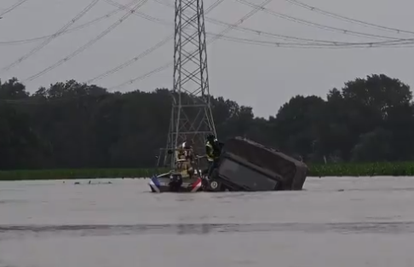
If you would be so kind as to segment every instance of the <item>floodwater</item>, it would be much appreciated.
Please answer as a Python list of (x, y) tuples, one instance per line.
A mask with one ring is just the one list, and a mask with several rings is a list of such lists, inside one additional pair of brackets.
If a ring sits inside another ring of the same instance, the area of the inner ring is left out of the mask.
[(104, 180), (81, 181), (77, 186), (71, 181), (0, 182), (0, 267), (165, 267), (255, 266), (260, 267), (309, 267), (414, 266), (414, 178), (405, 177), (331, 178), (308, 178), (305, 185), (306, 190), (298, 192), (239, 193), (153, 194), (148, 192), (147, 181), (140, 179), (112, 180), (110, 185)]

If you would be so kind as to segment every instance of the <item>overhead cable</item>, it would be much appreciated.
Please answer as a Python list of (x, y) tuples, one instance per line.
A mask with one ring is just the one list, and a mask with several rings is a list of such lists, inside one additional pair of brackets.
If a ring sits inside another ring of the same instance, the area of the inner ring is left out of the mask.
[[(257, 7), (246, 14), (241, 18), (233, 24), (232, 24), (218, 34), (219, 35), (207, 41), (207, 45), (212, 43), (217, 40), (223, 35), (230, 31), (250, 18), (257, 13), (260, 9), (260, 8), (265, 6), (271, 2), (273, 0), (266, 0), (263, 2)], [(170, 61), (164, 65), (157, 68), (145, 74), (117, 85), (109, 88), (111, 90), (113, 90), (122, 87), (126, 85), (131, 84), (146, 78), (167, 68), (173, 65), (175, 61)]]
[[(332, 43), (334, 44), (343, 42), (342, 41), (326, 40), (285, 35), (276, 33), (273, 33), (261, 30), (255, 29), (239, 26), (233, 28), (233, 30), (251, 33), (257, 35), (286, 40), (294, 40), (308, 42), (318, 42)], [(117, 9), (95, 19), (65, 31), (61, 34), (66, 34), (75, 31), (88, 27), (102, 20), (110, 17), (122, 10), (127, 10), (128, 7), (111, 0), (105, 0), (107, 3), (117, 7)], [(27, 39), (16, 40), (8, 41), (0, 41), (0, 45), (9, 45), (24, 44), (39, 41), (53, 36), (53, 34), (48, 35)], [(146, 14), (142, 12), (137, 11), (132, 14), (148, 20), (154, 22), (164, 25), (173, 27), (174, 25), (169, 22)], [(216, 25), (224, 26), (228, 26), (232, 24), (220, 20), (208, 17), (205, 17), (205, 20)], [(175, 8), (174, 5), (160, 1), (161, 0), (153, 0), (156, 2), (171, 8)], [(294, 1), (292, 0), (285, 0), (288, 1)], [(219, 3), (220, 1), (215, 2)]]
[[(127, 67), (145, 57), (163, 46), (173, 39), (175, 34), (171, 34), (162, 39), (162, 40), (153, 46), (136, 56), (117, 66), (85, 82), (87, 83), (91, 83), (101, 79), (107, 76), (117, 72)], [(216, 0), (213, 4), (206, 9), (205, 14), (207, 14), (213, 10), (225, 0)], [(129, 9), (123, 5), (119, 4), (121, 7), (119, 8), (124, 8)], [(107, 2), (112, 2), (114, 1), (109, 0)]]
[(88, 84), (101, 79), (107, 76), (117, 72), (127, 67), (145, 57), (161, 47), (167, 43), (172, 39), (174, 35), (170, 35), (165, 38), (155, 45), (136, 56), (121, 64), (93, 78), (92, 78), (85, 82)]
[[(350, 43), (342, 42), (332, 43), (330, 46), (326, 44), (322, 44), (310, 46), (306, 46), (305, 44), (279, 43), (279, 47), (288, 47), (295, 48), (295, 47), (304, 48), (360, 48), (387, 47), (399, 47), (412, 44), (414, 41), (413, 39), (391, 38), (392, 40), (385, 41), (381, 41), (368, 43)], [(264, 45), (268, 45), (277, 46), (277, 43), (247, 39), (224, 36), (228, 29), (233, 29), (246, 20), (245, 16), (236, 23), (231, 26), (219, 34), (213, 34), (214, 38), (209, 40), (207, 43), (209, 44), (217, 40), (222, 38), (226, 40), (236, 41), (240, 43), (244, 42), (257, 43)], [(171, 61), (146, 73), (133, 79), (127, 81), (117, 85), (109, 88), (110, 90), (114, 90), (133, 83), (140, 81), (164, 70), (173, 65), (175, 63)], [(265, 8), (264, 5), (257, 5), (253, 11), (254, 13)]]
[[(85, 82), (86, 84), (96, 80), (100, 79), (116, 72), (124, 68), (141, 59), (157, 49), (167, 42), (168, 38), (166, 38), (160, 42), (152, 47), (152, 48), (148, 49), (139, 55), (116, 67), (112, 69)], [(209, 13), (210, 12), (225, 0), (216, 0), (212, 5), (207, 8), (205, 13)], [(161, 71), (162, 69), (158, 70), (152, 71), (155, 73)], [(124, 10), (124, 8), (129, 9), (126, 5), (122, 5)], [(161, 68), (166, 68), (170, 66), (168, 65)], [(151, 76), (150, 72), (147, 76)]]
[(140, 1), (135, 6), (116, 22), (109, 27), (98, 35), (98, 36), (91, 40), (87, 43), (73, 52), (69, 55), (63, 58), (52, 65), (33, 75), (23, 80), (26, 81), (31, 81), (45, 74), (55, 68), (63, 64), (79, 54), (91, 46), (109, 33), (122, 23), (127, 19), (128, 19), (133, 12), (144, 5), (148, 0), (133, 0), (134, 3)]
[(18, 2), (9, 7), (4, 10), (5, 11), (0, 12), (0, 18), (4, 16), (5, 14), (9, 13), (14, 10), (21, 5), (28, 1), (29, 0), (19, 0)]
[[(337, 44), (335, 43), (340, 43), (343, 41), (327, 40), (318, 39), (310, 38), (306, 38), (302, 37), (285, 35), (281, 34), (273, 33), (265, 31), (241, 26), (233, 27), (233, 30), (253, 33), (253, 34), (275, 38), (287, 40), (294, 40), (308, 42), (321, 42)], [(228, 26), (232, 24), (220, 20), (208, 17), (204, 17), (207, 22), (222, 26)], [(172, 4), (159, 0), (152, 0), (155, 2), (173, 9), (176, 8)], [(340, 33), (345, 34), (349, 34), (346, 29), (335, 28), (341, 31)], [(402, 40), (402, 38), (391, 38), (391, 40)], [(389, 37), (384, 36), (381, 40), (385, 39), (389, 39)], [(322, 25), (325, 26), (327, 25)]]
[[(317, 23), (302, 19), (292, 16), (277, 12), (268, 8), (264, 7), (260, 9), (261, 11), (282, 19), (309, 26), (309, 27), (313, 27), (331, 31), (357, 36), (366, 38), (375, 39), (381, 39), (396, 40), (401, 38), (380, 35), (376, 34), (372, 34), (356, 31), (335, 27), (330, 26)], [(245, 5), (249, 6), (253, 8), (257, 8), (259, 6), (245, 0), (235, 0), (238, 2)]]
[(0, 70), (0, 73), (7, 71), (18, 64), (19, 64), (34, 54), (39, 51), (48, 44), (54, 39), (60, 35), (67, 29), (77, 21), (81, 18), (99, 2), (99, 0), (93, 0), (78, 14), (59, 30), (54, 34), (39, 45), (34, 48), (26, 54), (10, 64), (4, 67)]
[(314, 6), (309, 5), (297, 0), (284, 0), (292, 4), (309, 10), (320, 14), (338, 19), (344, 21), (359, 24), (363, 26), (375, 28), (381, 30), (397, 33), (401, 33), (414, 34), (414, 31), (405, 30), (391, 27), (384, 26), (364, 21), (344, 16), (339, 14), (324, 10)]
[[(353, 42), (332, 44), (322, 43), (313, 43), (281, 42), (267, 41), (244, 38), (241, 38), (229, 36), (221, 36), (220, 39), (238, 43), (242, 43), (258, 45), (267, 46), (277, 47), (310, 49), (314, 48), (323, 49), (321, 48), (330, 49), (336, 49), (343, 48), (341, 49), (352, 48), (370, 48), (405, 47), (412, 47), (414, 44), (414, 39), (408, 40), (389, 41), (367, 42), (364, 43), (360, 42), (351, 43)], [(208, 33), (208, 35), (212, 36), (216, 36), (216, 34)]]
[[(149, 21), (155, 22), (161, 24), (170, 26), (171, 24), (171, 23), (165, 20), (154, 17), (149, 15), (142, 12), (137, 11), (133, 13), (135, 15), (145, 19)], [(131, 9), (127, 6), (116, 2), (111, 0), (105, 0), (105, 2), (118, 8), (118, 10), (129, 10)]]
[[(79, 25), (75, 27), (66, 29), (66, 30), (61, 32), (61, 35), (69, 33), (86, 28), (99, 22), (105, 19), (107, 19), (122, 11), (123, 9), (118, 8), (106, 14), (94, 19), (87, 22)], [(42, 36), (39, 37), (31, 38), (16, 40), (4, 41), (0, 41), (0, 45), (9, 45), (24, 44), (28, 43), (35, 42), (52, 37), (57, 34), (51, 34)], [(133, 13), (139, 16), (138, 11), (137, 13)], [(124, 6), (125, 8), (129, 8), (125, 5)], [(132, 6), (131, 2), (129, 5)]]

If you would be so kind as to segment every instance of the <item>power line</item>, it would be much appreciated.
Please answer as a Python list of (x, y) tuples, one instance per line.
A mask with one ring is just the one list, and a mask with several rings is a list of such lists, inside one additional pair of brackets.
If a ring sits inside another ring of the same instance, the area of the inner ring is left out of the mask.
[[(170, 26), (172, 24), (167, 21), (149, 15), (142, 12), (137, 11), (133, 13), (135, 15), (145, 19), (149, 21), (155, 22), (161, 24)], [(105, 2), (116, 7), (120, 10), (129, 10), (131, 9), (127, 6), (116, 2), (111, 0), (105, 0)]]
[[(233, 24), (232, 24), (225, 29), (219, 34), (212, 39), (211, 39), (207, 41), (207, 45), (208, 45), (217, 40), (226, 33), (230, 31), (235, 27), (236, 27), (241, 24), (254, 15), (262, 8), (271, 2), (273, 0), (266, 0), (263, 2), (257, 7), (246, 14), (241, 18)], [(174, 64), (174, 61), (170, 61), (164, 65), (153, 70), (145, 74), (115, 86), (108, 88), (111, 90), (125, 86), (125, 85), (134, 83), (140, 80), (144, 79), (169, 67)]]
[(351, 18), (318, 8), (314, 6), (309, 5), (297, 0), (284, 0), (292, 4), (309, 10), (320, 14), (338, 19), (344, 21), (356, 23), (362, 25), (362, 26), (371, 27), (381, 30), (389, 31), (397, 33), (403, 33), (414, 34), (414, 31), (403, 30), (401, 29), (384, 26), (356, 19)]
[[(260, 30), (245, 27), (239, 26), (238, 26), (234, 28), (234, 30), (252, 33), (261, 36), (266, 36), (274, 38), (282, 39), (287, 40), (293, 40), (309, 42), (314, 42), (333, 43), (337, 43), (336, 41), (324, 40), (320, 40), (316, 39), (299, 37), (280, 34), (268, 32)], [(218, 25), (226, 26), (231, 25), (231, 24), (218, 20), (210, 18), (206, 18), (206, 21)]]
[[(108, 88), (109, 91), (113, 91), (117, 89), (136, 82), (143, 80), (172, 66), (174, 62), (172, 61), (171, 61), (167, 63), (148, 72), (142, 75), (135, 78), (119, 84)], [(215, 41), (219, 38), (223, 38), (225, 40), (235, 41), (239, 43), (243, 42), (243, 38), (238, 38), (220, 35), (218, 34), (214, 34), (216, 37)], [(265, 41), (261, 41), (261, 44), (269, 46), (270, 45), (279, 47), (294, 48), (296, 48), (291, 44), (287, 44), (279, 43), (279, 45), (276, 43), (272, 42), (266, 43)], [(303, 46), (298, 48), (321, 48), (325, 49), (329, 48), (333, 49), (334, 48), (342, 48), (345, 46), (334, 46), (334, 45), (329, 47), (325, 46), (319, 46), (307, 47)], [(377, 47), (373, 45), (376, 43), (371, 44), (367, 43), (364, 47), (360, 47), (356, 46), (352, 48), (364, 48)], [(260, 44), (260, 41), (254, 40), (247, 40), (248, 41), (255, 41), (255, 44)], [(402, 45), (404, 44), (400, 44), (398, 45)], [(398, 47), (397, 45), (394, 47)], [(246, 41), (246, 40), (245, 38), (244, 41)], [(412, 46), (407, 46), (410, 47)]]
[[(340, 41), (335, 41), (314, 39), (297, 37), (268, 32), (260, 30), (238, 26), (233, 29), (238, 31), (249, 32), (257, 35), (266, 36), (289, 40), (299, 40), (313, 42), (318, 42), (337, 43)], [(72, 32), (83, 29), (99, 22), (104, 19), (110, 18), (111, 17), (122, 10), (127, 10), (128, 7), (110, 0), (106, 0), (106, 2), (117, 7), (117, 9), (97, 18), (80, 25), (71, 29), (68, 29), (61, 34), (71, 33)], [(38, 37), (25, 39), (6, 41), (0, 41), (0, 45), (9, 45), (24, 44), (34, 42), (36, 42), (50, 37), (54, 35), (52, 34)], [(153, 22), (159, 23), (164, 25), (173, 26), (173, 24), (161, 19), (159, 19), (138, 11), (133, 14)], [(205, 20), (217, 25), (226, 26), (232, 25), (226, 22), (211, 18), (206, 17)], [(169, 7), (174, 8), (174, 6), (156, 0), (154, 1)], [(215, 2), (215, 4), (222, 2), (221, 0)]]
[[(232, 24), (213, 19), (207, 19), (213, 23), (229, 26), (226, 30), (219, 34), (209, 33), (209, 35), (214, 37), (213, 40), (209, 40), (209, 43), (221, 38), (221, 39), (238, 43), (244, 43), (269, 46), (296, 48), (341, 48), (370, 47), (382, 47), (408, 45), (412, 44), (412, 39), (391, 38), (399, 42), (394, 44), (388, 44), (379, 42), (361, 43), (337, 42), (333, 41), (312, 39), (283, 35), (275, 34), (247, 28), (241, 27), (237, 24)], [(313, 42), (316, 44), (302, 43), (289, 43), (265, 41), (244, 38), (230, 37), (223, 34), (230, 29), (248, 31), (262, 35), (266, 35), (274, 37), (303, 41)], [(151, 53), (166, 43), (168, 38), (165, 39), (145, 51), (139, 55), (120, 65), (94, 78), (90, 79), (87, 83), (99, 79), (116, 72), (126, 67)], [(141, 76), (120, 85), (113, 87), (116, 88), (126, 84), (136, 82), (163, 70), (172, 65), (168, 63)], [(155, 22), (171, 25), (169, 23), (159, 19), (154, 20), (151, 16), (141, 13), (142, 17)], [(115, 12), (121, 9), (130, 9), (125, 5), (118, 4), (110, 0), (106, 0), (109, 4), (116, 5), (118, 8)], [(71, 56), (68, 56), (52, 66), (50, 66), (46, 72), (69, 60)], [(266, 8), (255, 5), (252, 11), (255, 13), (260, 10), (269, 10)], [(224, 0), (219, 0), (214, 4), (219, 4)], [(131, 14), (137, 15), (137, 12), (131, 12)], [(79, 27), (83, 26), (87, 23), (77, 26)], [(95, 19), (97, 20), (104, 17), (102, 17)], [(242, 18), (240, 22), (244, 22)], [(67, 31), (75, 30), (75, 28)], [(90, 45), (90, 41), (86, 46)], [(91, 20), (89, 23), (94, 23)], [(93, 43), (98, 40), (93, 40)]]
[(1, 69), (0, 73), (2, 73), (9, 70), (10, 69), (23, 61), (33, 55), (44, 47), (61, 34), (78, 20), (81, 18), (100, 1), (98, 0), (92, 0), (89, 5), (88, 5), (78, 14), (69, 22), (49, 38), (21, 57), (17, 60), (13, 62), (5, 67)]
[[(61, 35), (69, 33), (86, 28), (99, 22), (105, 19), (107, 19), (122, 11), (122, 10), (118, 8), (104, 15), (77, 26), (70, 29), (66, 29), (66, 30), (61, 32)], [(5, 41), (0, 41), (0, 45), (9, 45), (24, 44), (28, 43), (35, 42), (52, 37), (57, 34), (48, 34), (50, 35), (39, 36), (41, 37), (30, 38), (17, 40)], [(124, 7), (127, 8), (126, 4)], [(132, 5), (131, 3), (127, 5)]]
[[(136, 62), (155, 51), (163, 46), (171, 40), (173, 39), (174, 35), (175, 34), (171, 34), (163, 39), (159, 42), (153, 46), (138, 55), (115, 67), (93, 78), (86, 81), (86, 83), (90, 83), (103, 78), (107, 76), (117, 72), (127, 67)], [(225, 0), (216, 0), (213, 4), (206, 9), (205, 14), (207, 14), (213, 10)], [(129, 9), (123, 5), (119, 4), (119, 7)], [(107, 2), (112, 2), (114, 1), (109, 0)]]
[[(48, 35), (47, 35), (31, 38), (22, 39), (6, 41), (0, 41), (0, 45), (13, 45), (26, 44), (43, 40), (51, 37), (55, 34), (50, 34)], [(110, 17), (111, 15), (104, 15), (102, 16), (97, 18), (93, 20), (87, 22), (71, 29), (65, 30), (67, 31), (62, 32), (62, 35), (65, 34), (69, 33), (88, 27), (102, 20)], [(121, 10), (116, 10), (117, 13)], [(113, 15), (114, 14), (116, 13), (111, 14)]]
[(6, 14), (12, 11), (21, 5), (28, 1), (29, 0), (19, 0), (18, 2), (7, 8), (2, 12), (0, 12), (0, 18), (2, 17)]
[[(253, 33), (254, 34), (262, 36), (266, 36), (281, 39), (288, 40), (292, 40), (308, 42), (327, 43), (336, 44), (341, 43), (345, 43), (347, 42), (340, 41), (324, 40), (320, 39), (306, 38), (294, 36), (285, 35), (281, 34), (273, 33), (265, 31), (249, 28), (241, 26), (238, 26), (233, 28), (234, 30)], [(216, 25), (225, 26), (229, 26), (232, 24), (217, 19), (206, 17), (205, 20)], [(174, 6), (168, 3), (163, 2), (159, 0), (154, 0), (155, 2), (166, 6), (172, 8), (174, 8)], [(397, 39), (400, 40), (407, 40), (405, 39)], [(411, 39), (406, 39), (409, 40)]]
[(120, 88), (128, 84), (132, 84), (138, 81), (142, 80), (162, 71), (173, 65), (174, 63), (175, 62), (171, 61), (166, 64), (162, 66), (156, 68), (148, 72), (143, 75), (139, 76), (135, 78), (122, 83), (111, 87), (107, 89), (111, 91), (112, 91), (118, 88)]
[[(69, 33), (86, 28), (95, 24), (105, 19), (107, 19), (120, 12), (129, 8), (128, 5), (123, 5), (110, 0), (104, 0), (108, 3), (118, 8), (106, 14), (70, 29), (61, 32), (61, 35)], [(39, 41), (54, 36), (55, 34), (46, 35), (32, 38), (21, 39), (6, 41), (0, 41), (0, 45), (12, 45), (25, 44)], [(142, 12), (137, 11), (133, 13), (133, 14), (147, 20), (165, 25), (172, 26), (172, 24), (166, 21), (146, 14)]]
[[(337, 44), (338, 43), (344, 43), (341, 41), (323, 40), (319, 39), (307, 38), (279, 34), (240, 26), (236, 26), (233, 30), (252, 33), (258, 35), (287, 40), (294, 40), (308, 42), (321, 42)], [(62, 34), (66, 34), (75, 31), (88, 27), (104, 19), (111, 17), (122, 10), (126, 10), (129, 8), (127, 6), (115, 2), (111, 0), (105, 0), (107, 3), (117, 7), (117, 9), (97, 18), (73, 28), (62, 32)], [(47, 35), (33, 38), (16, 40), (8, 41), (0, 41), (0, 45), (10, 45), (23, 44), (40, 41), (40, 40), (49, 38), (55, 34), (50, 34), (52, 35)], [(164, 20), (148, 15), (142, 12), (137, 11), (133, 13), (133, 14), (144, 19), (164, 25), (169, 26), (173, 26), (173, 24)], [(216, 19), (206, 17), (205, 20), (216, 25), (227, 26), (232, 24)], [(174, 9), (174, 6), (168, 3), (162, 2), (158, 0), (154, 0), (155, 2), (166, 6)], [(395, 31), (399, 31), (404, 32), (403, 30), (395, 29)], [(284, 0), (287, 1), (295, 1), (293, 0)]]
[[(306, 44), (299, 44), (302, 46), (299, 48), (342, 48), (346, 47), (359, 48), (370, 48), (389, 45), (389, 46), (393, 45), (396, 47), (399, 45), (408, 45), (414, 43), (414, 39), (406, 39), (396, 38), (396, 40), (392, 40), (375, 42), (365, 43), (346, 43), (342, 42), (342, 47), (340, 42), (331, 44), (330, 46), (326, 44), (321, 44), (310, 47), (306, 47)], [(294, 45), (298, 46), (298, 44), (286, 43), (279, 43), (262, 41), (224, 36), (224, 33), (228, 31), (228, 29), (232, 29), (240, 24), (245, 21), (248, 16), (251, 12), (255, 13), (260, 10), (264, 10), (264, 5), (259, 5), (236, 23), (231, 26), (219, 34), (213, 34), (215, 37), (207, 42), (209, 44), (217, 40), (222, 38), (226, 40), (236, 41), (240, 43), (245, 42), (264, 44), (275, 46), (284, 47), (288, 47), (293, 48)], [(131, 84), (144, 79), (162, 71), (173, 65), (173, 60), (163, 65), (156, 68), (142, 75), (130, 80), (109, 88), (110, 90), (114, 90), (121, 87)], [(265, 2), (269, 3), (271, 0)]]
[[(106, 2), (117, 7), (118, 8), (104, 15), (92, 20), (70, 29), (65, 30), (61, 33), (62, 35), (83, 29), (93, 25), (105, 19), (109, 18), (123, 10), (128, 10), (128, 5), (122, 5), (110, 0), (106, 0)], [(39, 41), (54, 36), (55, 34), (46, 35), (32, 38), (21, 39), (6, 41), (0, 41), (0, 45), (12, 45), (25, 44)], [(173, 26), (172, 24), (164, 20), (145, 14), (146, 13), (136, 11), (133, 14), (153, 22), (159, 23), (164, 25)]]
[[(373, 42), (368, 42), (364, 43), (360, 42), (350, 43), (352, 42), (346, 43), (329, 44), (323, 43), (298, 43), (290, 42), (292, 43), (284, 42), (278, 42), (258, 40), (245, 38), (241, 38), (228, 36), (221, 36), (220, 39), (238, 43), (255, 44), (253, 45), (269, 46), (281, 48), (292, 48), (311, 49), (315, 48), (320, 49), (336, 49), (343, 48), (341, 49), (352, 48), (365, 48), (404, 47), (412, 47), (414, 44), (414, 39), (410, 40), (393, 41)], [(216, 36), (216, 34), (208, 33), (208, 35)]]
[[(339, 42), (324, 40), (310, 39), (264, 32), (239, 26), (245, 20), (251, 16), (247, 14), (235, 24), (228, 23), (213, 19), (207, 19), (211, 22), (217, 24), (226, 25), (229, 27), (219, 34), (209, 33), (207, 34), (213, 37), (208, 43), (209, 44), (216, 40), (220, 39), (237, 43), (242, 43), (266, 46), (293, 48), (320, 48), (324, 49), (335, 48), (364, 48), (387, 47), (399, 47), (403, 46), (407, 47), (414, 44), (414, 39), (391, 38), (395, 40), (392, 41), (368, 42)], [(280, 38), (293, 39), (300, 41), (305, 41), (314, 42), (314, 44), (304, 43), (271, 42), (245, 38), (240, 38), (223, 35), (231, 29), (254, 32), (260, 35), (267, 35)], [(167, 36), (170, 38), (166, 38), (157, 44), (135, 57), (115, 68), (85, 82), (89, 83), (118, 71), (146, 56), (165, 44), (172, 36)], [(136, 78), (111, 88), (116, 88), (142, 80), (171, 66), (173, 62), (170, 62)], [(126, 10), (130, 10), (130, 14), (137, 15), (137, 12), (132, 11), (125, 5), (117, 4), (110, 0), (105, 1), (118, 7), (118, 9), (111, 12), (118, 12), (122, 9)], [(66, 32), (73, 31), (80, 27), (86, 27), (85, 25), (93, 23), (108, 16), (108, 14), (94, 20), (81, 25), (72, 29), (66, 30)], [(141, 13), (143, 18), (159, 23), (171, 25), (169, 23), (164, 23), (163, 20), (153, 20), (151, 16)], [(255, 9), (249, 12), (254, 14), (266, 8), (255, 5)], [(212, 5), (218, 5), (224, 0), (219, 0)], [(62, 63), (69, 60), (69, 56), (64, 58)], [(268, 0), (267, 4), (272, 0)], [(90, 41), (86, 46), (91, 43)]]
[[(89, 83), (95, 80), (97, 80), (114, 73), (126, 67), (142, 58), (150, 53), (154, 51), (166, 43), (168, 38), (165, 39), (154, 46), (152, 48), (148, 49), (136, 57), (135, 57), (120, 65), (110, 70), (87, 81), (86, 83)], [(216, 0), (211, 6), (206, 9), (206, 13), (210, 12), (225, 0)], [(135, 14), (136, 10), (131, 9), (126, 5), (122, 5), (124, 10), (126, 8), (131, 14)], [(158, 70), (152, 71), (155, 73), (162, 70), (162, 69)], [(170, 65), (162, 67), (164, 68), (164, 69), (170, 66)], [(147, 76), (151, 76), (151, 73), (148, 73)]]
[(45, 74), (55, 68), (68, 61), (88, 48), (105, 36), (114, 29), (126, 20), (136, 10), (144, 5), (148, 0), (134, 0), (133, 2), (141, 1), (135, 5), (135, 6), (116, 22), (109, 27), (98, 35), (98, 36), (91, 40), (87, 43), (73, 52), (69, 55), (63, 58), (54, 64), (35, 74), (25, 79), (24, 81), (31, 81)]
[(136, 57), (132, 58), (116, 67), (101, 74), (85, 82), (88, 84), (97, 80), (99, 80), (107, 76), (117, 72), (140, 60), (141, 59), (153, 52), (167, 43), (175, 36), (173, 35), (169, 35), (161, 41), (155, 45), (136, 56)]
[[(372, 34), (355, 31), (339, 28), (321, 24), (309, 21), (292, 16), (287, 15), (279, 12), (277, 12), (268, 8), (261, 8), (260, 10), (264, 12), (279, 18), (301, 24), (326, 30), (338, 32), (345, 34), (353, 35), (373, 39), (371, 38), (380, 39), (397, 40), (401, 38), (399, 38), (380, 35), (376, 34)], [(238, 2), (245, 5), (255, 8), (259, 7), (258, 6), (245, 0), (235, 0)]]

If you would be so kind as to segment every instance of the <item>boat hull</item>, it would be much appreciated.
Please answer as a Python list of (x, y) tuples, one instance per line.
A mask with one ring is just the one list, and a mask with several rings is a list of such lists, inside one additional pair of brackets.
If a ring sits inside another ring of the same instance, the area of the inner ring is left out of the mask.
[(191, 179), (183, 179), (181, 183), (177, 184), (173, 184), (169, 176), (165, 176), (155, 176), (151, 177), (148, 184), (151, 190), (151, 192), (156, 193), (171, 192), (194, 193), (202, 191), (202, 179), (199, 177)]

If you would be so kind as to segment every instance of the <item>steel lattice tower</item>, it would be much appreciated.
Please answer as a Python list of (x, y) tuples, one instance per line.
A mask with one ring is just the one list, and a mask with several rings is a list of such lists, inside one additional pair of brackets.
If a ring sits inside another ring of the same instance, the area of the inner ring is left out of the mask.
[[(204, 154), (204, 146), (205, 138), (210, 134), (216, 134), (211, 108), (210, 99), (208, 70), (207, 65), (207, 55), (203, 0), (175, 0), (175, 21), (174, 56), (173, 99), (169, 132), (167, 144), (167, 150), (173, 150), (186, 140), (192, 140), (195, 153)], [(175, 162), (174, 157), (170, 157), (166, 154), (164, 163), (173, 166)]]

